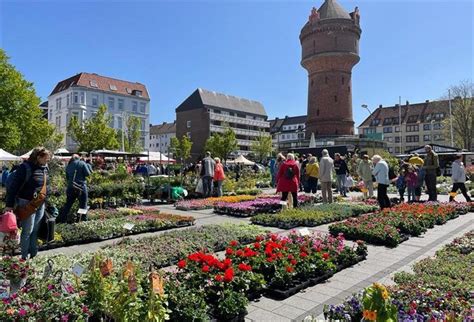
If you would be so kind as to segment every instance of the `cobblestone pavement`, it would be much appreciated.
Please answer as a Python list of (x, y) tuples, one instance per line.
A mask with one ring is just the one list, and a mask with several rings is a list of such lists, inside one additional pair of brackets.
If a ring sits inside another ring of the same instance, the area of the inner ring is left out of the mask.
[[(437, 226), (419, 237), (413, 237), (392, 249), (380, 246), (368, 245), (368, 256), (366, 260), (352, 267), (339, 272), (325, 282), (306, 289), (282, 301), (274, 300), (264, 297), (250, 303), (247, 310), (246, 321), (302, 321), (305, 317), (310, 316), (323, 320), (322, 312), (324, 305), (340, 303), (348, 296), (368, 286), (374, 282), (389, 284), (395, 272), (402, 271), (410, 271), (412, 263), (432, 255), (444, 245), (450, 242), (455, 238), (474, 228), (474, 213), (470, 213), (453, 220), (441, 226)], [(162, 212), (196, 217), (196, 226), (229, 222), (234, 223), (249, 223), (249, 218), (239, 218), (214, 214), (211, 209), (198, 211), (177, 211), (171, 204), (158, 206)], [(115, 243), (122, 238), (102, 242), (61, 248), (40, 252), (39, 256), (54, 253), (74, 254), (95, 251), (103, 246)], [(128, 237), (133, 239), (162, 234), (167, 231), (142, 234)], [(308, 228), (313, 231), (327, 232), (329, 224)], [(448, 196), (440, 196), (439, 201), (447, 201)], [(275, 232), (288, 232), (280, 229), (269, 229)], [(356, 196), (357, 192), (349, 195)]]

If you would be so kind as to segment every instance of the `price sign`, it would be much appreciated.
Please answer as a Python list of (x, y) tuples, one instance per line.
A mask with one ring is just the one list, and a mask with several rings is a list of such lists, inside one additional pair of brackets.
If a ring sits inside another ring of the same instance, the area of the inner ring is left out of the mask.
[(132, 230), (134, 228), (134, 224), (128, 223), (127, 223), (123, 225), (123, 228), (127, 230)]
[(88, 209), (85, 209), (82, 208), (78, 209), (77, 213), (81, 215), (86, 215), (88, 211)]
[(307, 229), (309, 228), (303, 228), (299, 230), (299, 233), (303, 236), (309, 236), (311, 234), (309, 230)]
[(80, 277), (83, 273), (85, 269), (81, 264), (77, 263), (73, 266), (72, 271), (72, 272), (76, 277)]

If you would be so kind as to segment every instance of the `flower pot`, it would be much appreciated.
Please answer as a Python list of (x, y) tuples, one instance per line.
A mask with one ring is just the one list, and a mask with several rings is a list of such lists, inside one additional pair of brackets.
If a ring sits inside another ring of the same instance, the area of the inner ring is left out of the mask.
[(26, 283), (26, 278), (18, 280), (9, 280), (10, 284), (10, 294), (13, 294), (18, 292)]
[(221, 322), (238, 322), (245, 321), (245, 317), (247, 314), (248, 313), (246, 309), (245, 310), (232, 317), (226, 316), (227, 317), (222, 317), (215, 315), (212, 321)]

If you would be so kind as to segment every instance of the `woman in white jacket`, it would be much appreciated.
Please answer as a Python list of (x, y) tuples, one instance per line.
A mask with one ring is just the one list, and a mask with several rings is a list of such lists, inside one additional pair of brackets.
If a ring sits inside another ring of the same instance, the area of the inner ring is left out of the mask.
[(466, 174), (464, 165), (462, 161), (462, 154), (456, 155), (456, 160), (452, 164), (452, 174), (451, 178), (452, 178), (453, 185), (450, 196), (450, 201), (454, 201), (454, 197), (458, 190), (460, 189), (467, 202), (471, 202), (471, 199), (468, 194), (465, 184), (466, 178)]

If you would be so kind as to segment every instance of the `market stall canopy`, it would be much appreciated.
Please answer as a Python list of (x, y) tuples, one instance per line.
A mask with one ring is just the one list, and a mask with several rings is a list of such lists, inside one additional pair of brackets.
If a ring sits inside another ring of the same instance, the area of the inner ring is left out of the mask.
[(0, 161), (19, 161), (22, 159), (19, 157), (9, 153), (2, 149), (0, 149)]
[(64, 148), (61, 148), (57, 149), (54, 153), (54, 155), (68, 155), (72, 154), (66, 149)]
[(229, 161), (227, 161), (227, 164), (237, 164), (250, 165), (254, 165), (255, 163), (249, 160), (242, 155), (241, 155), (236, 158), (236, 159)]
[(132, 153), (120, 151), (103, 149), (101, 150), (95, 150), (90, 153), (93, 155), (101, 155), (105, 157), (135, 157), (146, 156), (147, 154), (146, 152), (142, 153)]
[(147, 162), (148, 161), (153, 162), (170, 163), (174, 163), (177, 161), (175, 160), (166, 156), (166, 155), (159, 152), (154, 152), (150, 151), (149, 154), (149, 159), (148, 157), (148, 153), (149, 152), (145, 151), (140, 154), (144, 155), (138, 159), (143, 162)]
[(28, 159), (31, 154), (33, 150), (33, 149), (24, 154), (19, 157), (22, 159)]

